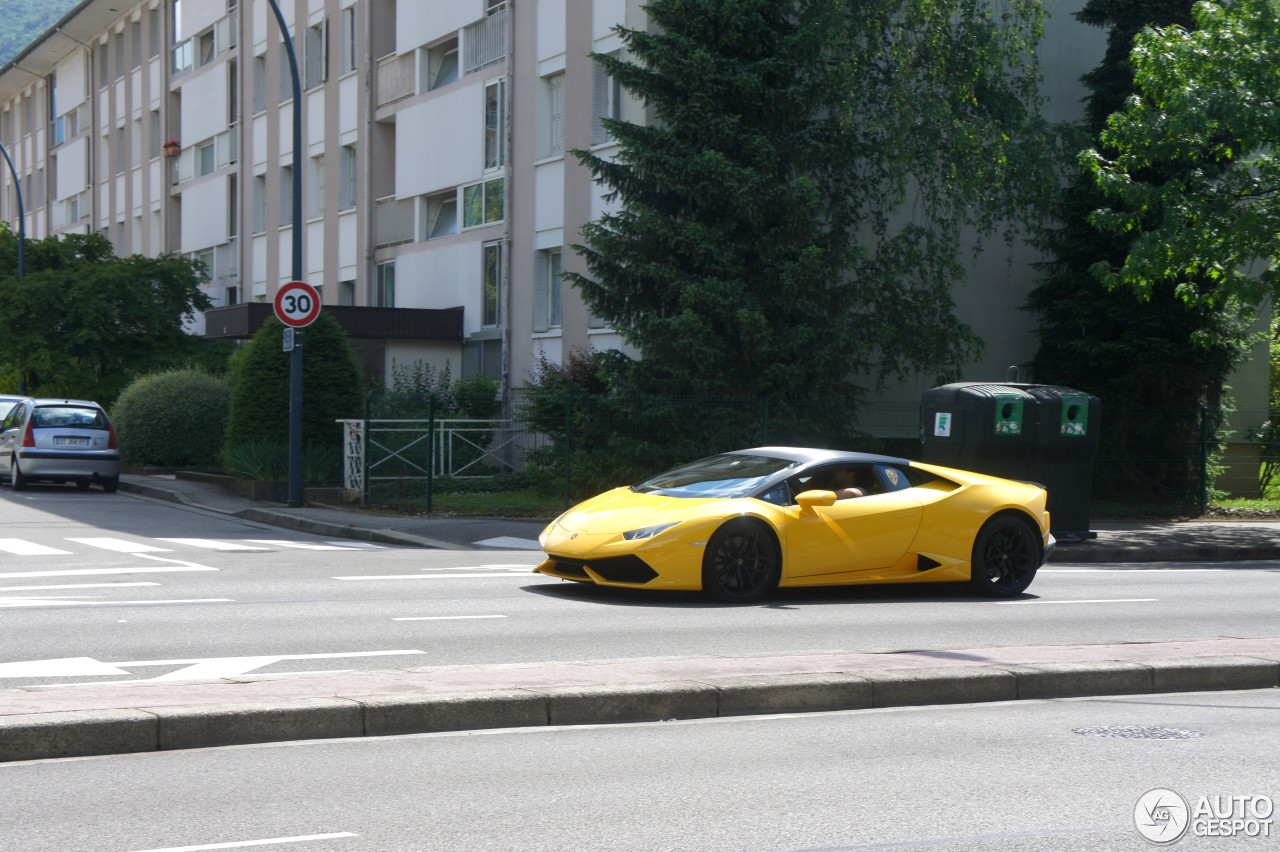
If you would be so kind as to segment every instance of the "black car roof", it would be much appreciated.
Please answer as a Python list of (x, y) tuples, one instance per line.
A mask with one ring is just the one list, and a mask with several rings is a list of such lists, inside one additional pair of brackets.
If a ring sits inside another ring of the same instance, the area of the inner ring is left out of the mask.
[(910, 465), (909, 460), (878, 454), (811, 448), (768, 446), (735, 451), (731, 454), (763, 455), (803, 463), (816, 463), (835, 462)]

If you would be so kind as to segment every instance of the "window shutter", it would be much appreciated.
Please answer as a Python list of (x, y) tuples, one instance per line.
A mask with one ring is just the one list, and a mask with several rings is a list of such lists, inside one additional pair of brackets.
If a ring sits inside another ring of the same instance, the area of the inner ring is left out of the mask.
[(609, 137), (602, 123), (602, 118), (607, 115), (609, 78), (600, 64), (596, 63), (594, 67), (593, 82), (592, 135), (591, 141), (594, 146), (607, 142)]

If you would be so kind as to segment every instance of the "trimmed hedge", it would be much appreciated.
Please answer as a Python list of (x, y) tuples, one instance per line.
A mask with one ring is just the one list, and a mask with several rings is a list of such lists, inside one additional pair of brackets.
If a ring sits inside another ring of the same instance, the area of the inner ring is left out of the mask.
[(124, 388), (113, 407), (112, 414), (122, 459), (127, 464), (162, 467), (217, 466), (230, 411), (230, 394), (225, 381), (199, 369), (186, 368), (155, 373), (137, 379)]

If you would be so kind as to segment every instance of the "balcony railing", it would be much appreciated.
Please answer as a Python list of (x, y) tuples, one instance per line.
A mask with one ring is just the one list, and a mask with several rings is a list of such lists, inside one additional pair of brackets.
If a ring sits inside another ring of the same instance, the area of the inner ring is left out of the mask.
[(413, 53), (401, 55), (392, 55), (379, 59), (377, 69), (377, 106), (381, 107), (414, 94), (415, 90), (415, 57)]
[(507, 7), (503, 5), (494, 9), (483, 19), (467, 26), (464, 30), (465, 54), (464, 73), (472, 72), (504, 58), (506, 46), (506, 31), (508, 15)]
[(211, 279), (216, 282), (225, 282), (239, 277), (239, 266), (238, 243), (236, 238), (232, 237), (229, 242), (215, 247), (213, 251), (213, 263), (210, 271)]
[(393, 196), (379, 199), (375, 202), (375, 224), (376, 246), (380, 248), (405, 243), (412, 242), (414, 235), (414, 199), (398, 199)]

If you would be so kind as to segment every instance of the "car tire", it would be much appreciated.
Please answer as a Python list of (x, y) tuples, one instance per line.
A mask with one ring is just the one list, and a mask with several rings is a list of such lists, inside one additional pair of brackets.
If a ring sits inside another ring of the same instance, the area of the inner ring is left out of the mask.
[(972, 556), (970, 585), (977, 593), (993, 597), (1013, 597), (1021, 594), (1031, 583), (1043, 560), (1042, 538), (1025, 519), (1012, 514), (1003, 514), (988, 520), (981, 529), (975, 541)]
[(743, 518), (737, 518), (722, 525), (709, 540), (704, 554), (702, 584), (704, 593), (715, 600), (727, 603), (747, 603), (756, 601), (773, 591), (779, 581), (781, 564), (780, 551), (774, 534), (762, 523)]
[(15, 458), (11, 463), (10, 477), (11, 485), (15, 491), (25, 491), (29, 483), (28, 479), (21, 471)]
[(77, 489), (81, 491), (89, 489), (90, 484), (89, 480), (79, 479), (75, 481), (75, 485)]
[(116, 477), (104, 478), (101, 482), (104, 492), (109, 494), (117, 492), (119, 487), (119, 478), (117, 475)]

